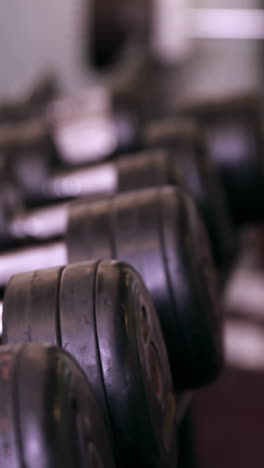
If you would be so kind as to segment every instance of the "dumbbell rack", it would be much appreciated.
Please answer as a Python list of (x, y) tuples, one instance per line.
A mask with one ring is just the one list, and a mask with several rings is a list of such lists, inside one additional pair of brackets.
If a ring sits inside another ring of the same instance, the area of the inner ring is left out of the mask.
[[(77, 168), (65, 167), (64, 147), (57, 144), (59, 122), (52, 126), (45, 116), (47, 105), (57, 107), (53, 92), (44, 103), (33, 97), (10, 108), (6, 102), (0, 115), (0, 147), (3, 152), (3, 194), (0, 209), (0, 232), (3, 241), (0, 256), (0, 282), (4, 292), (1, 374), (4, 395), (7, 399), (6, 373), (11, 372), (13, 390), (20, 371), (32, 367), (32, 371), (19, 374), (22, 395), (6, 401), (9, 414), (3, 414), (0, 426), (3, 466), (10, 466), (10, 455), (15, 466), (25, 457), (25, 467), (34, 466), (34, 451), (42, 450), (43, 466), (48, 467), (47, 454), (53, 458), (53, 466), (60, 466), (63, 449), (71, 449), (83, 467), (84, 447), (60, 445), (57, 453), (38, 414), (28, 398), (18, 420), (14, 417), (16, 405), (21, 405), (38, 376), (34, 356), (40, 355), (41, 381), (46, 378), (45, 355), (58, 354), (57, 362), (75, 377), (79, 373), (99, 401), (107, 433), (101, 448), (90, 448), (87, 456), (93, 466), (109, 466), (113, 451), (113, 464), (125, 466), (149, 466), (155, 468), (175, 466), (178, 454), (184, 452), (184, 439), (177, 448), (177, 434), (192, 392), (215, 379), (222, 367), (222, 340), (220, 294), (235, 257), (237, 229), (244, 223), (262, 220), (258, 204), (263, 195), (259, 110), (255, 99), (248, 97), (234, 101), (185, 107), (168, 120), (149, 125), (141, 133), (131, 122), (126, 145), (118, 144), (98, 157), (101, 161), (91, 167), (91, 158)], [(23, 432), (21, 424), (27, 424), (34, 409), (36, 431), (41, 431), (41, 443), (34, 443), (34, 434)], [(83, 419), (75, 427), (82, 444), (86, 443)], [(71, 391), (66, 385), (58, 397), (61, 405), (66, 404)], [(241, 163), (238, 171), (227, 159), (233, 151)], [(59, 348), (23, 345), (30, 341), (51, 344)], [(110, 129), (120, 129), (120, 116), (113, 116)], [(6, 419), (17, 428), (4, 432), (3, 423)], [(63, 406), (54, 408), (57, 418), (62, 418)], [(107, 128), (97, 123), (100, 139)], [(44, 423), (56, 431), (55, 419)], [(69, 356), (57, 349), (61, 348), (73, 355), (80, 367)], [(42, 132), (31, 131), (35, 120)], [(47, 400), (32, 399), (32, 403), (40, 405)], [(72, 417), (66, 411), (65, 428)], [(22, 203), (22, 210), (17, 210), (17, 199)], [(9, 436), (15, 430), (18, 440)], [(58, 373), (56, 377), (59, 388), (61, 377)], [(112, 258), (126, 263), (113, 263)], [(55, 365), (49, 356), (51, 369)], [(45, 204), (40, 208), (32, 205)]]

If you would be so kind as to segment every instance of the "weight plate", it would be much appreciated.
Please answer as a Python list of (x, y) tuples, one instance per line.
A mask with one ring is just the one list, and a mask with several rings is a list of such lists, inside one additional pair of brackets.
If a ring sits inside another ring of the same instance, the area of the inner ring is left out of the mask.
[(2, 346), (0, 349), (0, 397), (1, 401), (0, 410), (0, 464), (1, 468), (21, 468), (20, 459), (20, 449), (18, 445), (18, 436), (15, 424), (16, 416), (16, 410), (14, 402), (15, 387), (14, 384), (16, 376), (16, 367), (18, 353), (16, 348)]
[[(152, 467), (175, 466), (177, 457), (177, 431), (185, 406), (184, 395), (179, 394), (175, 400), (171, 376), (166, 352), (157, 317), (149, 295), (137, 273), (131, 267), (115, 262), (97, 262), (93, 261), (70, 265), (61, 269), (42, 270), (31, 274), (22, 274), (14, 276), (7, 287), (5, 300), (3, 317), (5, 342), (24, 341), (33, 338), (47, 341), (52, 340), (73, 355), (85, 372), (106, 416), (107, 425), (112, 431), (115, 443), (115, 453), (120, 466), (131, 466), (135, 464)], [(22, 332), (27, 326), (30, 330), (30, 335)], [(128, 319), (124, 323), (124, 311)]]
[(5, 413), (4, 426), (1, 426), (0, 435), (3, 449), (0, 454), (1, 460), (1, 467), (17, 468), (22, 466), (26, 468), (58, 468), (62, 466), (76, 468), (114, 466), (111, 448), (103, 417), (86, 378), (73, 359), (67, 354), (53, 347), (45, 347), (34, 344), (11, 347), (7, 346), (2, 348), (0, 353), (2, 366), (0, 390), (2, 403), (4, 401)]
[(13, 344), (33, 341), (61, 345), (61, 338), (59, 318), (59, 297), (60, 279), (62, 272), (62, 268), (54, 268), (43, 270), (17, 275), (11, 278), (5, 292), (3, 307), (3, 344)]
[[(174, 310), (177, 310), (179, 327), (182, 334), (183, 346), (179, 348), (179, 360), (184, 381), (188, 382), (188, 375), (191, 375), (190, 387), (196, 379), (197, 383), (204, 376), (204, 384), (215, 378), (223, 365), (222, 332), (222, 320), (219, 299), (216, 271), (212, 259), (206, 231), (190, 198), (182, 192), (180, 195), (181, 199), (178, 204), (172, 190), (167, 190), (167, 196), (160, 195), (160, 221), (162, 228), (161, 238), (165, 267)], [(168, 327), (165, 334), (171, 335), (171, 342), (173, 342), (172, 328)], [(174, 218), (174, 226), (170, 223)], [(169, 321), (165, 324), (169, 325)]]
[(94, 321), (94, 285), (96, 270), (96, 262), (90, 262), (66, 267), (41, 270), (30, 273), (16, 275), (10, 281), (6, 289), (3, 307), (3, 343), (15, 343), (32, 341), (49, 343), (61, 346), (75, 358), (88, 377), (91, 384), (100, 400), (106, 415), (108, 410), (105, 405), (105, 396), (103, 386)]
[(259, 95), (243, 95), (189, 104), (183, 110), (198, 119), (206, 133), (207, 143), (211, 158), (219, 173), (222, 180), (233, 219), (238, 224), (263, 221), (262, 207), (264, 200), (263, 182), (264, 174), (264, 164), (262, 155), (263, 139), (261, 108)]
[(97, 262), (82, 262), (84, 263), (69, 265), (64, 269), (61, 280), (60, 297), (60, 321), (62, 341), (62, 347), (74, 356), (88, 377), (96, 393), (107, 414), (108, 409), (105, 403), (105, 394), (103, 385), (102, 376), (95, 324), (94, 312), (95, 306), (95, 279)]
[(127, 157), (124, 157), (117, 160), (118, 184), (118, 188), (119, 192), (127, 192), (141, 188), (156, 187), (177, 182), (173, 169), (173, 164), (171, 164), (171, 159), (166, 151), (162, 150), (151, 150), (143, 152)]
[(98, 343), (107, 401), (111, 415), (111, 419), (118, 444), (118, 456), (121, 466), (175, 467), (177, 463), (177, 418), (178, 408), (174, 393), (171, 374), (159, 322), (151, 300), (139, 275), (127, 265), (118, 263), (101, 262), (98, 266), (95, 298), (96, 302), (95, 311)]
[(143, 142), (149, 147), (155, 148), (160, 147), (166, 149), (170, 157), (170, 163), (178, 177), (178, 180), (184, 188), (195, 200), (203, 218), (209, 233), (215, 259), (218, 265), (223, 267), (226, 263), (230, 263), (235, 250), (234, 239), (234, 234), (226, 203), (225, 196), (216, 171), (208, 154), (205, 139), (201, 130), (190, 121), (183, 121), (179, 119), (164, 120), (150, 125), (146, 127), (143, 137)]
[(94, 325), (94, 286), (96, 266), (96, 261), (62, 268), (54, 268), (16, 275), (11, 279), (6, 289), (3, 306), (3, 343), (38, 342), (55, 344), (61, 346), (73, 355), (87, 375), (101, 401), (104, 402), (104, 394), (102, 384), (102, 379)]
[[(115, 241), (111, 221), (109, 214), (112, 210), (112, 197), (106, 200), (88, 203), (84, 202), (77, 203), (73, 203), (69, 209), (68, 222), (65, 238), (67, 249), (69, 263), (77, 263), (85, 260), (98, 259), (107, 259), (116, 258), (115, 247)], [(96, 240), (93, 236), (97, 236)]]
[[(194, 241), (197, 235), (197, 226), (190, 215), (189, 205), (193, 203), (180, 189), (166, 187), (159, 189), (150, 189), (115, 197), (111, 200), (85, 205), (75, 206), (71, 209), (66, 239), (70, 263), (91, 258), (117, 258), (130, 264), (140, 273), (154, 300), (159, 316), (164, 334), (173, 375), (176, 388), (187, 388), (200, 385), (212, 379), (219, 370), (222, 355), (219, 339), (215, 339), (216, 329), (220, 337), (220, 324), (215, 322), (220, 318), (208, 319), (216, 314), (215, 292), (211, 297), (207, 289), (216, 289), (212, 274), (206, 279), (210, 282), (196, 280), (201, 276), (201, 262), (195, 260), (201, 257), (200, 252), (202, 246), (204, 250), (208, 242), (206, 236), (201, 237), (199, 229), (199, 238), (203, 245), (198, 245)], [(199, 360), (202, 339), (211, 346), (207, 348), (207, 359)], [(199, 322), (199, 333), (197, 337), (197, 322)], [(213, 361), (217, 366), (209, 367)]]

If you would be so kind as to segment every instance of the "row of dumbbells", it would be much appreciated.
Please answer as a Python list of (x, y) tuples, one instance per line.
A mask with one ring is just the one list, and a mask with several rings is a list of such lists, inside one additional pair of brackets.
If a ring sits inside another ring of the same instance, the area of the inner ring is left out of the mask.
[[(145, 154), (127, 155), (95, 167), (46, 170), (43, 184), (33, 182), (34, 190), (25, 182), (35, 177), (30, 163), (40, 144), (27, 138), (12, 146), (14, 132), (6, 134), (3, 149), (4, 159), (11, 181), (15, 179), (17, 169), (23, 167), (30, 176), (17, 178), (12, 190), (21, 189), (26, 203), (32, 203), (30, 192), (38, 202), (51, 201), (81, 195), (97, 196), (107, 191), (111, 196), (98, 201), (83, 200), (24, 212), (5, 216), (7, 204), (3, 195), (3, 239), (11, 243), (32, 242), (49, 239), (47, 243), (1, 253), (0, 257), (1, 283), (3, 288), (14, 273), (32, 270), (36, 271), (14, 276), (6, 288), (3, 309), (3, 342), (5, 346), (32, 341), (52, 343), (69, 351), (79, 363), (88, 378), (87, 392), (78, 393), (78, 379), (84, 378), (69, 357), (54, 349), (35, 346), (3, 347), (2, 369), (4, 394), (9, 399), (3, 411), (3, 460), (18, 467), (22, 459), (25, 466), (35, 466), (34, 453), (38, 460), (43, 455), (43, 466), (78, 466), (89, 460), (92, 466), (111, 465), (111, 455), (118, 466), (177, 466), (177, 430), (189, 397), (189, 391), (212, 380), (219, 372), (222, 362), (221, 331), (221, 311), (216, 274), (210, 252), (212, 250), (223, 281), (235, 251), (234, 226), (257, 218), (260, 208), (255, 206), (255, 191), (238, 216), (229, 196), (227, 181), (237, 175), (237, 190), (249, 194), (247, 182), (254, 172), (261, 179), (261, 148), (253, 137), (256, 125), (242, 110), (231, 112), (233, 104), (223, 106), (234, 117), (234, 128), (223, 117), (223, 109), (216, 107), (215, 135), (211, 149), (220, 141), (223, 153), (236, 152), (247, 165), (237, 168), (237, 159), (229, 172), (222, 191), (209, 144), (214, 132), (208, 131), (205, 145), (201, 131), (191, 124), (177, 120), (156, 123), (144, 130), (144, 146), (149, 147)], [(55, 145), (49, 128), (48, 145), (52, 141), (52, 152), (40, 151), (40, 160), (46, 167)], [(99, 402), (104, 420), (104, 428), (100, 429), (100, 415), (89, 394), (89, 383)], [(132, 268), (121, 263), (95, 260), (113, 258), (127, 262), (139, 272), (155, 305), (155, 310), (140, 277)], [(7, 122), (14, 129), (26, 123), (20, 116), (17, 122)], [(51, 384), (61, 389), (57, 402)], [(257, 197), (261, 196), (258, 178), (255, 186)], [(63, 369), (64, 388), (61, 377), (54, 371)], [(229, 129), (231, 141), (224, 141)], [(75, 263), (85, 260), (94, 260), (89, 263)], [(240, 200), (236, 192), (232, 200)], [(103, 436), (107, 431), (110, 443)], [(113, 194), (127, 190), (128, 194)], [(208, 229), (209, 241), (203, 222)], [(88, 409), (81, 412), (82, 405)]]
[[(178, 452), (177, 432), (190, 398), (189, 393), (178, 389), (182, 385), (180, 374), (172, 376), (158, 318), (150, 297), (139, 275), (130, 266), (110, 260), (78, 264), (16, 276), (10, 282), (5, 295), (3, 321), (3, 345), (0, 349), (0, 384), (1, 402), (0, 423), (1, 467), (59, 467), (63, 466), (80, 467), (134, 466), (173, 467), (177, 466)], [(31, 342), (50, 343), (51, 347), (38, 345)]]
[[(239, 224), (258, 219), (261, 215), (257, 202), (263, 199), (262, 179), (263, 175), (262, 154), (262, 143), (263, 135), (261, 111), (257, 96), (247, 96), (216, 102), (187, 105), (170, 119), (138, 126), (134, 117), (114, 109), (103, 108), (93, 112), (90, 96), (81, 95), (71, 99), (55, 99), (55, 85), (48, 81), (40, 84), (25, 100), (11, 104), (5, 103), (0, 110), (0, 145), (3, 176), (8, 176), (22, 191), (22, 197), (28, 205), (70, 199), (77, 196), (94, 197), (112, 195), (118, 191), (137, 189), (144, 186), (167, 182), (178, 183), (180, 178), (188, 178), (184, 182), (191, 193), (197, 196), (201, 178), (191, 172), (192, 184), (185, 171), (192, 169), (190, 159), (196, 159), (195, 164), (200, 164), (199, 171), (203, 173), (205, 178), (221, 178), (233, 220)], [(137, 164), (133, 154), (128, 157), (128, 152), (143, 151), (149, 156), (161, 149), (170, 155), (170, 165), (167, 161), (160, 169), (163, 173), (163, 179), (154, 179), (154, 174), (149, 174), (151, 165)], [(90, 165), (104, 159), (109, 159), (108, 164)], [(218, 185), (214, 179), (212, 186)], [(73, 166), (78, 166), (77, 170), (73, 170)]]
[[(84, 262), (16, 275), (10, 280), (5, 292), (2, 322), (3, 328), (2, 341), (4, 345), (31, 342), (53, 343), (69, 351), (77, 360), (87, 375), (94, 388), (95, 393), (107, 415), (113, 436), (113, 444), (117, 464), (131, 466), (136, 463), (142, 466), (176, 466), (177, 454), (177, 431), (189, 398), (189, 391), (212, 380), (218, 373), (222, 365), (221, 320), (217, 294), (215, 273), (207, 243), (207, 238), (194, 204), (180, 189), (166, 187), (158, 189), (145, 190), (121, 197), (121, 201), (133, 205), (134, 219), (129, 216), (124, 218), (124, 226), (129, 222), (131, 233), (130, 243), (125, 243), (130, 258), (129, 263), (134, 264), (143, 276), (156, 306), (158, 317), (141, 279), (131, 267), (109, 261), (88, 263)], [(99, 232), (107, 233), (107, 227), (103, 216)], [(96, 209), (109, 201), (91, 204)], [(52, 450), (47, 441), (45, 452)], [(144, 231), (136, 232), (135, 227), (141, 227)], [(15, 411), (13, 424), (18, 420)], [(133, 225), (138, 217), (142, 221)], [(141, 204), (134, 204), (139, 197)], [(102, 253), (93, 257), (103, 257)]]

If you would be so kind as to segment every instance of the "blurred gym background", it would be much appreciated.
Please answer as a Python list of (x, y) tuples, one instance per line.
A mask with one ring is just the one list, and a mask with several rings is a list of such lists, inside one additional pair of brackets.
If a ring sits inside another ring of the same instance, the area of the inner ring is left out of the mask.
[[(112, 46), (121, 48), (125, 43), (132, 56), (131, 49), (139, 44), (131, 44), (131, 37), (139, 42), (141, 55), (143, 43), (151, 52), (154, 59), (161, 65), (160, 75), (165, 72), (164, 81), (172, 80), (173, 84), (169, 87), (170, 95), (168, 99), (170, 103), (178, 97), (196, 97), (250, 90), (260, 87), (263, 75), (261, 71), (264, 34), (264, 14), (261, 0), (195, 0), (143, 0), (135, 2), (114, 0), (107, 2), (103, 0), (55, 0), (51, 3), (38, 0), (11, 0), (1, 3), (0, 18), (0, 53), (2, 61), (0, 81), (0, 94), (10, 93), (49, 70), (54, 70), (66, 91), (73, 92), (81, 86), (101, 82), (103, 75), (92, 67), (90, 36), (94, 25), (94, 2), (102, 24), (97, 24), (98, 36), (103, 44), (108, 44), (108, 54)], [(146, 32), (147, 40), (142, 33), (142, 28)], [(109, 45), (112, 37), (113, 44)]]
[[(53, 73), (58, 80), (62, 94), (75, 95), (82, 90), (88, 92), (94, 107), (104, 105), (114, 94), (122, 104), (134, 107), (142, 119), (154, 118), (170, 114), (182, 103), (214, 97), (218, 98), (256, 91), (263, 93), (264, 49), (264, 3), (259, 0), (97, 0), (54, 0), (50, 3), (39, 0), (10, 0), (0, 4), (0, 54), (1, 58), (0, 99), (15, 98), (43, 75)], [(264, 259), (260, 256), (264, 235), (250, 227), (242, 236), (242, 252), (226, 292), (227, 309), (233, 312), (238, 310), (241, 316), (241, 327), (230, 320), (226, 333), (227, 369), (217, 383), (197, 395), (195, 402), (195, 449), (199, 466), (205, 468), (263, 468), (264, 451), (263, 436), (264, 404), (264, 311)]]

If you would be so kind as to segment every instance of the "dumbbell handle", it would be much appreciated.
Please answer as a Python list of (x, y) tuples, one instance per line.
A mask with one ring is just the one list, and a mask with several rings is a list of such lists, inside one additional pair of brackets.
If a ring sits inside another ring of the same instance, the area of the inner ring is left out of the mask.
[(4, 287), (12, 276), (15, 274), (39, 269), (44, 268), (51, 268), (57, 266), (68, 264), (66, 244), (61, 240), (60, 242), (49, 243), (42, 246), (38, 246), (21, 249), (10, 252), (4, 253), (0, 255), (0, 287)]
[(107, 164), (98, 165), (91, 167), (83, 168), (75, 170), (58, 172), (50, 176), (47, 190), (52, 199), (58, 200), (62, 199), (78, 197), (91, 196), (95, 197), (99, 195), (103, 196), (115, 193), (118, 189), (118, 166), (114, 163), (105, 163)]
[[(62, 171), (52, 174), (47, 182), (48, 187), (45, 191), (45, 199), (67, 200), (75, 198), (83, 198), (86, 203), (86, 197), (89, 201), (96, 200), (112, 196), (119, 192), (129, 191), (152, 186), (157, 186), (169, 183), (175, 184), (177, 180), (174, 176), (174, 165), (171, 166), (172, 158), (167, 158), (168, 154), (160, 150), (150, 150), (143, 153), (139, 153), (125, 158), (121, 158), (117, 161), (94, 166), (68, 171)], [(69, 202), (51, 207), (38, 209), (15, 214), (11, 220), (8, 220), (8, 231), (12, 239), (32, 239), (41, 240), (54, 238), (63, 235), (66, 230), (69, 206)]]
[(17, 214), (10, 220), (9, 227), (9, 233), (12, 239), (21, 240), (29, 239), (40, 240), (47, 240), (61, 236), (66, 232), (69, 207), (70, 203), (63, 203), (55, 206), (51, 206), (27, 211)]
[(26, 120), (17, 122), (2, 122), (0, 128), (0, 149), (4, 151), (21, 150), (36, 146), (46, 141), (52, 141), (57, 151), (57, 155), (62, 163), (72, 166), (88, 163), (97, 162), (107, 157), (118, 150), (129, 148), (134, 145), (137, 135), (137, 130), (135, 124), (130, 118), (124, 114), (121, 115), (106, 111), (107, 110), (95, 113), (91, 112), (89, 105), (82, 102), (83, 108), (81, 110), (81, 97), (79, 99), (63, 103), (55, 102), (49, 106), (48, 110), (37, 117), (35, 116)]
[[(116, 165), (112, 164), (106, 164), (101, 167), (83, 169), (72, 171), (68, 173), (58, 173), (50, 178), (47, 198), (56, 199), (56, 200), (74, 198), (83, 198), (88, 197), (89, 201), (113, 195), (118, 191), (118, 171)], [(9, 233), (12, 239), (25, 239), (29, 238), (37, 240), (46, 240), (63, 235), (66, 229), (70, 202), (66, 203), (59, 203), (55, 205), (23, 212), (14, 215), (9, 224)]]

